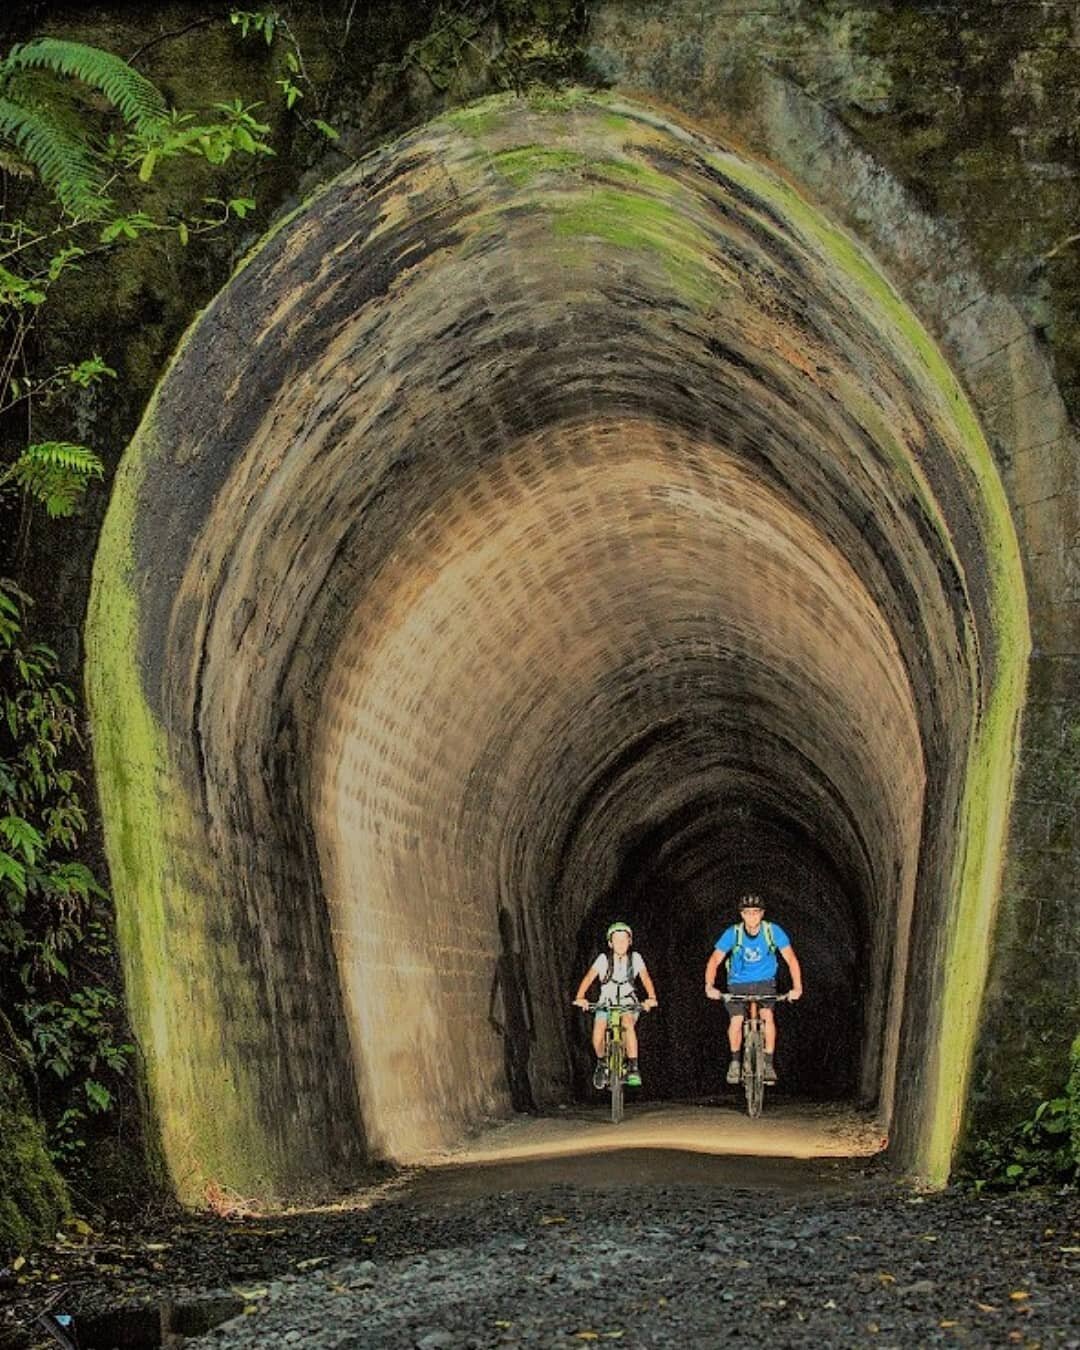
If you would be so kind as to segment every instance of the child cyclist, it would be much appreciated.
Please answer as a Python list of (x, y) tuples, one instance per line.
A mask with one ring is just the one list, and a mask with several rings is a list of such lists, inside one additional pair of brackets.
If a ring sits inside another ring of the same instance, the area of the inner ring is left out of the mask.
[[(574, 1001), (575, 1006), (588, 1010), (586, 992), (595, 979), (600, 979), (599, 1004), (594, 1021), (592, 1040), (597, 1062), (593, 1077), (594, 1088), (602, 1089), (608, 1085), (605, 1055), (605, 1039), (607, 1016), (605, 1008), (613, 1004), (639, 1004), (634, 985), (639, 978), (648, 996), (640, 1007), (651, 1009), (657, 1006), (656, 990), (640, 952), (630, 952), (633, 935), (630, 926), (623, 922), (614, 922), (607, 930), (608, 953), (600, 953), (580, 982)], [(636, 1024), (639, 1012), (636, 1008), (622, 1014), (628, 1064), (626, 1082), (628, 1086), (640, 1086), (642, 1081), (639, 1069)]]

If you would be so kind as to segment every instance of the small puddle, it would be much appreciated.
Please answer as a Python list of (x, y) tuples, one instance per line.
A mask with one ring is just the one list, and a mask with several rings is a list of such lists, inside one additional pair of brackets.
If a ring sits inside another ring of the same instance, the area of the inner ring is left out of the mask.
[(147, 1350), (151, 1347), (173, 1347), (181, 1345), (185, 1339), (203, 1334), (242, 1312), (245, 1304), (239, 1298), (222, 1297), (121, 1308), (105, 1313), (68, 1318), (54, 1313), (43, 1314), (37, 1321), (56, 1343), (71, 1350)]

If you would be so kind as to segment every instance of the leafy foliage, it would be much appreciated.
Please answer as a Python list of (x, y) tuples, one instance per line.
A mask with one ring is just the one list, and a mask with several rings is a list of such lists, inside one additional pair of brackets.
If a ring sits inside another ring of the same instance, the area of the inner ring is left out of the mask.
[(283, 50), (284, 73), (275, 80), (288, 111), (295, 111), (303, 128), (333, 142), (340, 140), (339, 132), (319, 116), (309, 116), (296, 105), (308, 97), (316, 114), (322, 111), (320, 91), (311, 79), (305, 66), (302, 49), (285, 17), (277, 10), (235, 10), (230, 11), (230, 23), (239, 30), (240, 38), (261, 37), (268, 48), (274, 48), (276, 38)]
[[(25, 172), (35, 175), (46, 191), (43, 201), (29, 197), (24, 215), (0, 221), (0, 416), (21, 406), (43, 408), (117, 376), (98, 353), (42, 374), (33, 370), (27, 359), (28, 339), (54, 286), (112, 248), (164, 233), (186, 246), (194, 235), (216, 230), (233, 218), (243, 218), (256, 204), (248, 195), (226, 200), (208, 195), (186, 211), (156, 212), (138, 199), (161, 163), (181, 156), (202, 158), (209, 166), (222, 166), (235, 154), (257, 157), (273, 154), (264, 137), (269, 128), (239, 99), (216, 102), (207, 115), (171, 110), (156, 87), (116, 55), (77, 42), (43, 38), (11, 49), (0, 61), (0, 135)], [(103, 460), (88, 446), (60, 438), (33, 441), (0, 466), (0, 491), (20, 489), (26, 504), (43, 506), (50, 517), (70, 516), (90, 482), (103, 476)], [(107, 100), (118, 126), (87, 95)], [(8, 172), (11, 153), (0, 169)]]
[(14, 71), (41, 68), (74, 78), (104, 94), (126, 120), (141, 132), (152, 130), (167, 116), (167, 106), (159, 90), (121, 58), (99, 48), (72, 41), (42, 36), (27, 44), (19, 44), (11, 49), (0, 66), (0, 79), (9, 78)]
[[(12, 48), (0, 62), (0, 138), (6, 139), (73, 216), (97, 220), (108, 213), (110, 203), (105, 191), (109, 165), (93, 144), (94, 118), (71, 118), (71, 88), (58, 87), (59, 81), (74, 81), (105, 96), (137, 138), (153, 138), (168, 119), (167, 105), (157, 88), (116, 55), (73, 41), (44, 37)], [(27, 78), (27, 73), (38, 73), (38, 78)], [(43, 81), (40, 72), (53, 78)]]
[(91, 479), (103, 477), (103, 465), (101, 459), (87, 447), (60, 441), (49, 441), (28, 446), (0, 475), (0, 487), (13, 480), (30, 495), (44, 505), (50, 518), (72, 515), (78, 499)]
[(969, 1151), (965, 1172), (976, 1191), (1021, 1189), (1036, 1185), (1077, 1183), (1080, 1179), (1080, 1159), (1074, 1151), (1071, 1134), (1073, 1107), (1069, 1094), (1041, 1101), (1029, 1117), (1007, 1132), (976, 1141)]
[[(74, 417), (91, 426), (100, 394), (119, 376), (101, 353), (72, 352), (70, 359), (45, 365), (32, 335), (52, 315), (51, 299), (73, 276), (102, 268), (115, 249), (190, 241), (256, 209), (253, 196), (192, 195), (190, 174), (177, 189), (154, 178), (164, 161), (196, 158), (213, 171), (237, 156), (254, 160), (273, 153), (253, 106), (225, 98), (203, 112), (172, 110), (156, 87), (116, 55), (77, 43), (44, 38), (10, 49), (0, 60), (0, 173), (11, 179), (0, 229), (0, 412), (5, 432), (0, 461), (0, 509), (20, 521), (23, 540), (39, 516), (70, 517), (88, 487), (106, 473), (102, 455), (63, 431)], [(51, 648), (26, 640), (25, 617), (30, 600), (14, 582), (0, 578), (0, 1053), (20, 1065), (45, 1120), (50, 1152), (63, 1166), (75, 1163), (91, 1130), (90, 1119), (112, 1109), (133, 1048), (125, 1038), (109, 900), (84, 858), (87, 822), (77, 770), (81, 745), (76, 701)]]
[(76, 1126), (87, 1114), (107, 1110), (132, 1048), (123, 1038), (115, 995), (109, 988), (108, 898), (77, 854), (87, 825), (78, 775), (69, 763), (80, 742), (72, 690), (57, 678), (57, 656), (45, 645), (25, 642), (23, 612), (28, 600), (11, 582), (0, 580), (0, 817), (0, 1005), (11, 1012), (2, 1018), (9, 1042), (35, 1074), (47, 1073), (68, 1084), (53, 1119), (53, 1153), (68, 1157), (82, 1145)]

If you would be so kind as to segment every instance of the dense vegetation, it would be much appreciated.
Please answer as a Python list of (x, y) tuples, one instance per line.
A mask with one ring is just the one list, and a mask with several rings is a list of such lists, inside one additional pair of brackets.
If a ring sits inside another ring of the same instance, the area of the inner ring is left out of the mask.
[[(138, 239), (167, 237), (182, 246), (247, 214), (255, 202), (246, 195), (223, 199), (173, 188), (147, 202), (153, 181), (171, 159), (194, 158), (208, 166), (273, 153), (263, 137), (267, 127), (235, 98), (200, 113), (171, 109), (157, 88), (118, 57), (83, 43), (44, 38), (10, 48), (0, 62), (0, 165), (4, 175), (5, 209), (0, 228), (0, 420), (3, 431), (0, 501), (12, 545), (0, 585), (0, 1043), (12, 1094), (19, 1078), (44, 1121), (48, 1154), (71, 1177), (79, 1178), (78, 1159), (93, 1131), (90, 1121), (113, 1108), (133, 1050), (124, 1029), (108, 896), (88, 863), (87, 814), (79, 768), (82, 735), (75, 672), (62, 672), (56, 651), (33, 637), (33, 601), (15, 579), (49, 521), (74, 515), (87, 488), (104, 475), (103, 459), (80, 435), (116, 373), (99, 354), (71, 351), (69, 360), (50, 364), (38, 339), (71, 278), (88, 271), (106, 279), (115, 253)], [(42, 423), (72, 426), (63, 437), (35, 434)], [(25, 1120), (24, 1154), (40, 1136)], [(46, 1193), (59, 1194), (54, 1179), (39, 1165)], [(2, 1231), (22, 1235), (19, 1224), (7, 1214)], [(20, 1208), (41, 1208), (31, 1196)], [(52, 534), (47, 546), (63, 547)]]

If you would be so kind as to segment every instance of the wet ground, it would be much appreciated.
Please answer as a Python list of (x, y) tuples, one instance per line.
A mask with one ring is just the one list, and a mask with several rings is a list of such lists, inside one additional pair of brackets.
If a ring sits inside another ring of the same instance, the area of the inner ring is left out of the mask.
[[(771, 1119), (754, 1124), (716, 1107), (639, 1108), (614, 1142), (599, 1110), (500, 1124), (433, 1165), (389, 1176), (335, 1207), (284, 1214), (233, 1213), (160, 1220), (124, 1230), (68, 1233), (68, 1241), (37, 1255), (6, 1288), (8, 1344), (56, 1345), (56, 1332), (88, 1350), (107, 1345), (418, 1347), (615, 1344), (622, 1346), (707, 1345), (734, 1338), (742, 1346), (1080, 1346), (1080, 1208), (1075, 1193), (995, 1198), (955, 1189), (928, 1196), (894, 1180), (877, 1155), (873, 1121), (776, 1103)], [(739, 1150), (772, 1137), (777, 1156), (753, 1157)], [(58, 1312), (73, 1319), (49, 1335), (45, 1324)], [(126, 1317), (107, 1325), (94, 1317), (117, 1308)], [(780, 1137), (804, 1155), (783, 1157)]]

